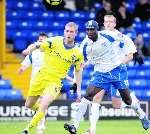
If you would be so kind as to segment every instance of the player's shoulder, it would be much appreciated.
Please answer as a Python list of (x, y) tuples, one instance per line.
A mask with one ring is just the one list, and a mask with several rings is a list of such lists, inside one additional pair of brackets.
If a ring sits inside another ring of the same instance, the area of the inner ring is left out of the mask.
[(90, 42), (90, 40), (87, 35), (82, 41), (80, 44), (80, 48), (82, 46), (84, 46)]

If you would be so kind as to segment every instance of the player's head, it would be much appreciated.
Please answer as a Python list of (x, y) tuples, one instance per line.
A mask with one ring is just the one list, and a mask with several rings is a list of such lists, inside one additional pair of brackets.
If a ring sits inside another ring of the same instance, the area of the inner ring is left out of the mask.
[(48, 39), (48, 35), (46, 33), (42, 32), (40, 34), (39, 32), (38, 40), (39, 42), (43, 42), (47, 37)]
[(86, 31), (88, 38), (89, 38), (94, 41), (97, 37), (97, 35), (99, 27), (97, 22), (93, 20), (88, 21), (85, 25), (86, 27)]
[(78, 30), (78, 25), (77, 24), (73, 22), (70, 22), (65, 25), (64, 33), (64, 37), (67, 42), (74, 42), (74, 40), (77, 34)]
[(114, 14), (112, 13), (108, 13), (110, 14), (106, 14), (104, 17), (104, 26), (105, 30), (114, 30), (116, 26), (116, 18)]

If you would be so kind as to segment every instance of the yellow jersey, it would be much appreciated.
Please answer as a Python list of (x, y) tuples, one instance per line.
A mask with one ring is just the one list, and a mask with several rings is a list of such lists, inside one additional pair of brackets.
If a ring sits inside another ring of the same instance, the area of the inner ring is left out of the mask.
[(79, 70), (80, 70), (80, 67), (83, 62), (83, 54), (82, 54), (77, 46), (71, 47), (67, 47), (67, 45), (65, 45), (63, 39), (65, 39), (61, 36), (56, 36), (54, 37), (48, 38), (46, 42), (42, 43), (39, 47), (44, 51), (44, 62), (40, 70), (41, 73), (43, 73), (44, 77), (49, 79), (53, 77), (62, 79), (65, 78), (71, 66), (71, 65), (75, 65), (76, 69)]

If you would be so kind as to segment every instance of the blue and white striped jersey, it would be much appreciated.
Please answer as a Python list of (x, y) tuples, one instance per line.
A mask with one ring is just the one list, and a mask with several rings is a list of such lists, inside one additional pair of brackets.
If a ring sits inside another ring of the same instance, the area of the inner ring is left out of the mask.
[(85, 58), (89, 63), (94, 65), (94, 71), (104, 72), (108, 72), (112, 70), (121, 64), (124, 57), (124, 56), (129, 54), (130, 53), (134, 53), (136, 52), (136, 48), (132, 40), (127, 36), (121, 33), (117, 30), (113, 31), (105, 30), (98, 32), (98, 37), (97, 41), (94, 42), (87, 37), (83, 40), (80, 46), (80, 47), (83, 52)]

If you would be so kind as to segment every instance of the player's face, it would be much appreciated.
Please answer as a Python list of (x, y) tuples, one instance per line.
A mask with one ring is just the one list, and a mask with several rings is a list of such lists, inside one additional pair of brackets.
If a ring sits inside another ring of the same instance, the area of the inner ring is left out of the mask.
[(88, 28), (90, 29), (86, 29), (86, 32), (89, 39), (94, 40), (95, 40), (95, 39), (97, 36), (97, 30), (96, 29)]
[(104, 19), (104, 24), (105, 30), (114, 30), (114, 29), (116, 25), (116, 18), (113, 16), (105, 16)]
[(76, 35), (76, 31), (75, 27), (71, 26), (66, 26), (64, 32), (64, 37), (67, 41), (68, 42), (74, 42), (75, 37)]
[(40, 42), (42, 42), (48, 37), (44, 36), (39, 36), (38, 41)]

